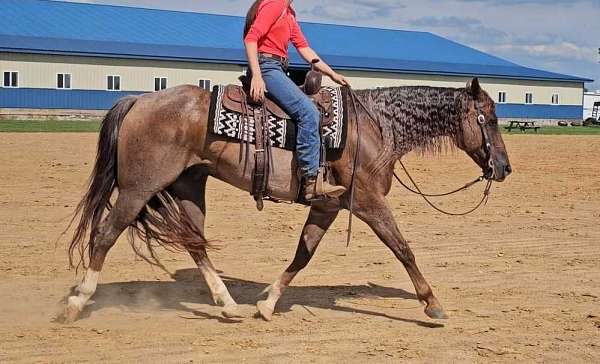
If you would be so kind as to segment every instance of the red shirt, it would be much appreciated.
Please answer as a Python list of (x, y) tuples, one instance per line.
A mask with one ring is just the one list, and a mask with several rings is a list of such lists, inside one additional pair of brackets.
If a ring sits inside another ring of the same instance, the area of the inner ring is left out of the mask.
[(257, 43), (258, 52), (263, 53), (267, 53), (288, 58), (288, 45), (290, 41), (298, 49), (304, 48), (308, 47), (308, 43), (300, 28), (295, 16), (295, 12), (292, 8), (288, 6), (286, 0), (263, 0), (259, 6), (255, 20), (252, 26), (244, 40), (247, 43)]

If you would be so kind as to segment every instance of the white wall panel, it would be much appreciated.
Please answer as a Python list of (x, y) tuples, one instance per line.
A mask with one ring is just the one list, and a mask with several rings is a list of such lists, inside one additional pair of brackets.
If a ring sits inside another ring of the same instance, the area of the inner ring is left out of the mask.
[[(72, 89), (107, 90), (107, 75), (121, 75), (121, 91), (154, 91), (154, 77), (168, 77), (168, 87), (184, 84), (198, 84), (198, 79), (209, 79), (214, 84), (238, 83), (237, 78), (242, 72), (243, 67), (235, 65), (124, 59), (116, 59), (93, 57), (64, 56), (0, 53), (0, 71), (19, 71), (19, 86), (29, 88), (56, 88), (56, 73), (72, 73)], [(526, 92), (533, 92), (533, 104), (551, 104), (553, 94), (559, 94), (561, 105), (582, 105), (583, 93), (583, 84), (574, 82), (536, 81), (490, 78), (480, 78), (483, 87), (496, 102), (499, 90), (506, 92), (506, 103), (524, 104)], [(470, 77), (462, 77), (353, 71), (343, 71), (355, 89), (366, 88), (415, 85), (446, 87), (464, 87)]]
[[(561, 105), (581, 105), (583, 97), (583, 84), (574, 82), (538, 81), (488, 78), (480, 78), (481, 85), (496, 102), (498, 98), (498, 92), (502, 91), (506, 92), (506, 103), (525, 104), (525, 93), (532, 92), (534, 96), (534, 104), (552, 104), (552, 94), (558, 93)], [(342, 72), (348, 79), (354, 88), (359, 89), (378, 87), (409, 86), (458, 87), (465, 87), (470, 77), (400, 74), (373, 72), (344, 71)], [(333, 84), (327, 78), (326, 84)]]
[(125, 59), (117, 59), (90, 57), (36, 55), (0, 53), (0, 70), (14, 70), (19, 71), (20, 81), (19, 87), (36, 88), (56, 88), (56, 73), (72, 73), (72, 89), (107, 90), (107, 75), (121, 75), (121, 91), (154, 91), (154, 77), (167, 77), (169, 87), (185, 84), (197, 85), (199, 79), (210, 79), (213, 84), (220, 83), (234, 83), (242, 72), (242, 67), (234, 65), (190, 63), (186, 62), (156, 61)]

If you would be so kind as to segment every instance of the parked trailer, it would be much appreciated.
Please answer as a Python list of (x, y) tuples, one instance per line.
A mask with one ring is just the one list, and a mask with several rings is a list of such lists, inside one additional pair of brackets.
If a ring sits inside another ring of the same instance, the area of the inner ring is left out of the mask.
[(592, 117), (597, 120), (600, 118), (600, 110), (598, 105), (600, 102), (600, 90), (594, 92), (586, 92), (584, 95), (584, 108), (583, 119), (585, 120)]

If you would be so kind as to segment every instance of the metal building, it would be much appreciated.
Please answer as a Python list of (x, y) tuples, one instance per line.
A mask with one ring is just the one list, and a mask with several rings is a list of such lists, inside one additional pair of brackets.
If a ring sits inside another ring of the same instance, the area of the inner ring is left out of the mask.
[[(3, 16), (0, 28), (0, 72), (4, 75), (0, 90), (0, 115), (49, 113), (53, 110), (106, 110), (123, 95), (148, 92), (183, 84), (193, 84), (208, 88), (215, 84), (235, 83), (245, 67), (245, 54), (242, 41), (243, 17), (41, 0), (3, 0), (1, 6)], [(302, 27), (313, 48), (334, 68), (347, 76), (355, 89), (405, 85), (423, 85), (462, 88), (470, 77), (479, 76), (486, 91), (497, 101), (497, 113), (500, 118), (525, 118), (543, 120), (582, 119), (584, 83), (592, 80), (525, 67), (429, 33), (313, 23), (303, 23)], [(306, 67), (297, 54), (291, 53), (291, 74), (300, 78)]]

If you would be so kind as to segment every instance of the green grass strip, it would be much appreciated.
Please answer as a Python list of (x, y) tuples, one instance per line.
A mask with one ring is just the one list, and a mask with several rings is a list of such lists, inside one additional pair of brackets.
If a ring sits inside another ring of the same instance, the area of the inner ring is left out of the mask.
[(505, 126), (500, 126), (500, 128), (504, 134), (513, 135), (580, 135), (600, 135), (600, 126), (580, 127), (567, 126), (563, 127), (557, 126), (544, 126), (539, 129), (537, 133), (532, 129), (529, 129), (523, 132), (516, 128), (509, 132), (503, 127)]
[(0, 132), (25, 133), (62, 133), (71, 132), (75, 133), (92, 132), (98, 132), (100, 127), (100, 122), (96, 121), (70, 120), (48, 120), (46, 121), (0, 121)]
[[(68, 120), (48, 120), (46, 121), (0, 121), (0, 132), (25, 133), (49, 133), (58, 132), (62, 133), (69, 132), (77, 133), (92, 132), (98, 132), (100, 127), (100, 121)], [(600, 135), (600, 126), (586, 127), (575, 127), (569, 126), (565, 127), (553, 126), (545, 126), (540, 128), (537, 133), (532, 129), (522, 132), (517, 128), (509, 132), (501, 125), (500, 129), (504, 134), (513, 135)]]

